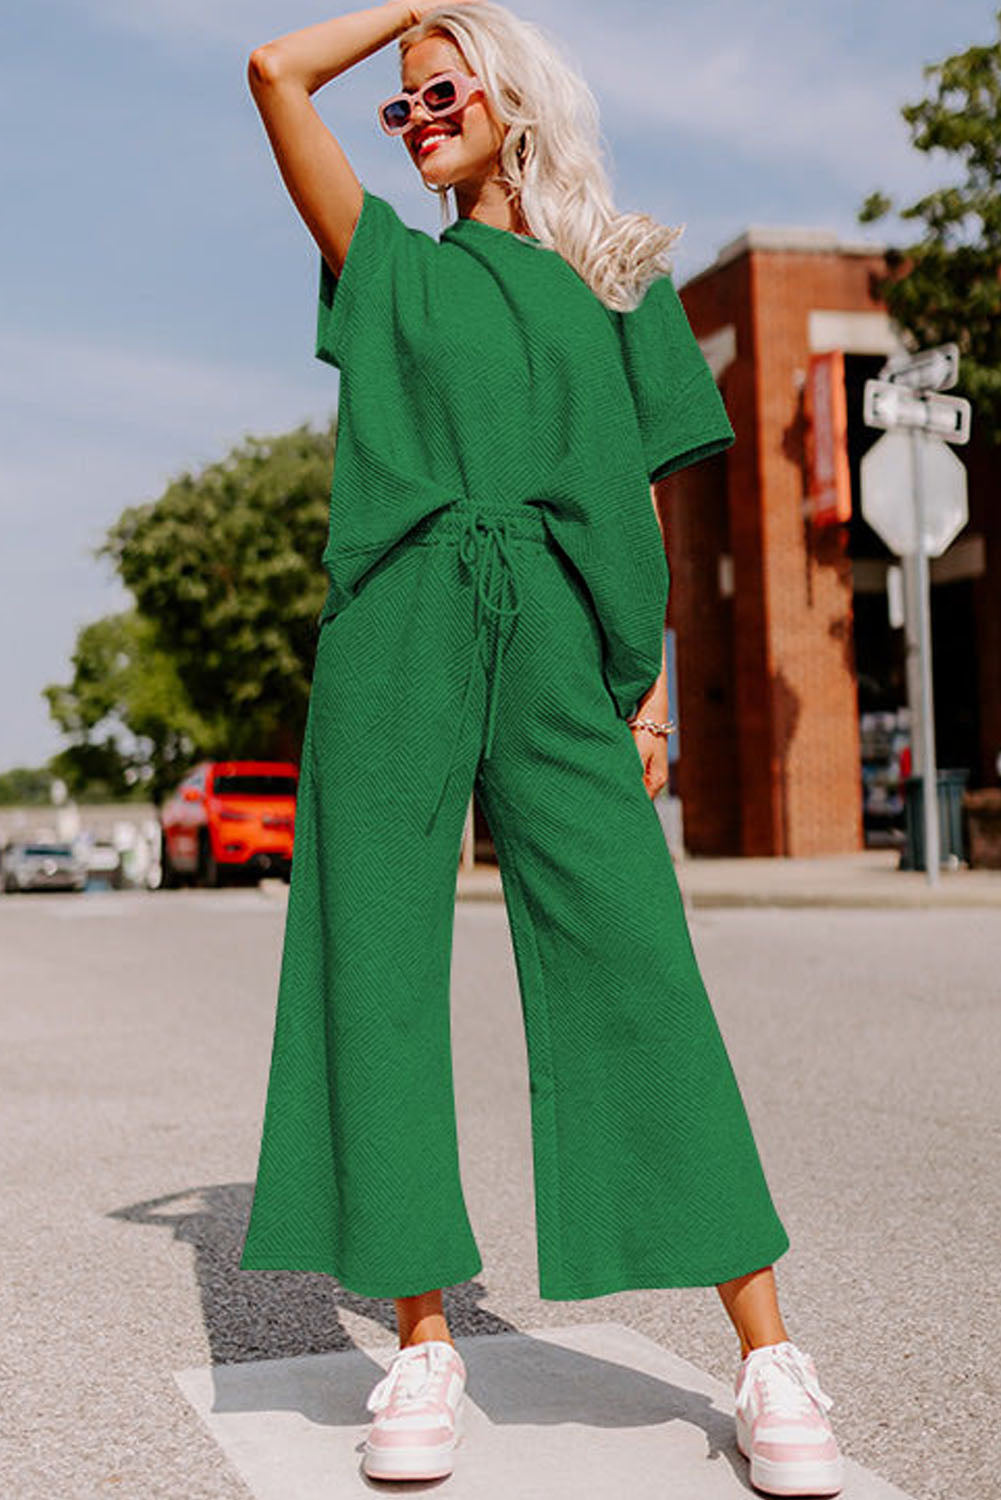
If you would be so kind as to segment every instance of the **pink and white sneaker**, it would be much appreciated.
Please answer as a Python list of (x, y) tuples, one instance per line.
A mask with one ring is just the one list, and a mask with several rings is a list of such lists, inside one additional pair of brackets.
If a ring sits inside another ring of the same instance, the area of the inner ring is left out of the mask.
[(446, 1340), (427, 1340), (399, 1349), (391, 1358), (386, 1373), (373, 1388), (365, 1405), (376, 1414), (365, 1441), (361, 1470), (369, 1477), (399, 1480), (437, 1478), (452, 1473), (454, 1450), (460, 1440), (463, 1416), (466, 1368), (456, 1348)]
[(826, 1413), (835, 1403), (821, 1390), (812, 1357), (787, 1340), (751, 1349), (742, 1361), (735, 1379), (735, 1408), (737, 1447), (750, 1461), (750, 1479), (753, 1486), (771, 1495), (790, 1496), (834, 1495), (843, 1488), (843, 1461)]

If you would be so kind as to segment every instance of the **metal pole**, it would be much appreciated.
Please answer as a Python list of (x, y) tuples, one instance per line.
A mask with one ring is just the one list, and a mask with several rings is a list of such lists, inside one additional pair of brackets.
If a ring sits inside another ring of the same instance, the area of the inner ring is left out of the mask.
[(921, 690), (920, 645), (918, 637), (917, 573), (917, 559), (914, 553), (905, 553), (899, 558), (903, 577), (905, 618), (904, 623), (906, 685), (908, 706), (910, 711), (910, 731), (912, 758), (912, 773), (915, 777), (921, 774), (923, 767), (923, 756), (921, 740)]
[(940, 852), (936, 762), (935, 757), (930, 611), (930, 583), (929, 562), (925, 542), (924, 508), (925, 504), (923, 452), (926, 439), (922, 429), (911, 428), (912, 474), (916, 528), (915, 577), (921, 688), (921, 762), (925, 864), (928, 885), (940, 884)]

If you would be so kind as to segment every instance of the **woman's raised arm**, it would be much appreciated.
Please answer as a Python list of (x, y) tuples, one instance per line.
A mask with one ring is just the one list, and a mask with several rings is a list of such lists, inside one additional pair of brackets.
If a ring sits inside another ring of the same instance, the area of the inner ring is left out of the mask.
[(388, 0), (383, 4), (339, 16), (287, 34), (254, 49), (248, 61), (248, 83), (270, 141), (283, 180), (299, 212), (332, 271), (339, 276), (362, 206), (362, 186), (338, 141), (320, 117), (310, 96), (325, 84), (396, 37), (419, 17), (422, 0)]

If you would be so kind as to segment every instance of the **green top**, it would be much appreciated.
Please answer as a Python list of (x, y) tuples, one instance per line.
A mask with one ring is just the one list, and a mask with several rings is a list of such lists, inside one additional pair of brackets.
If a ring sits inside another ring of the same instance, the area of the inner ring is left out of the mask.
[(735, 440), (723, 401), (669, 276), (657, 278), (633, 312), (609, 310), (565, 259), (537, 239), (461, 217), (435, 237), (404, 224), (388, 201), (364, 189), (361, 212), (339, 278), (321, 257), (315, 355), (342, 371), (328, 541), (321, 558), (332, 582), (320, 620), (343, 608), (368, 570), (423, 517), (458, 498), (498, 511), (527, 504), (542, 508), (549, 532), (583, 577), (603, 633), (605, 679), (622, 716), (631, 714), (660, 671), (669, 573), (648, 483), (727, 447)]

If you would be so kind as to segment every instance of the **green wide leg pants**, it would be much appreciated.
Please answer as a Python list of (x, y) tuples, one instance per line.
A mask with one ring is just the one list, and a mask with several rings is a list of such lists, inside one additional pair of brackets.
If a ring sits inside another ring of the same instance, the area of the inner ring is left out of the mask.
[(456, 878), (463, 825), (473, 787), (495, 841), (515, 956), (528, 1054), (539, 1292), (544, 1299), (582, 1299), (631, 1288), (712, 1285), (773, 1263), (790, 1245), (769, 1192), (738, 1085), (694, 955), (673, 863), (630, 730), (605, 686), (600, 629), (584, 585), (530, 504), (500, 515), (458, 501), (428, 517), (373, 567), (345, 608), (321, 622), (303, 751), (275, 1028), (256, 1186), (240, 1267), (323, 1271), (362, 1296), (401, 1297), (466, 1281), (483, 1268), (460, 1180), (450, 1038), (450, 976)]

